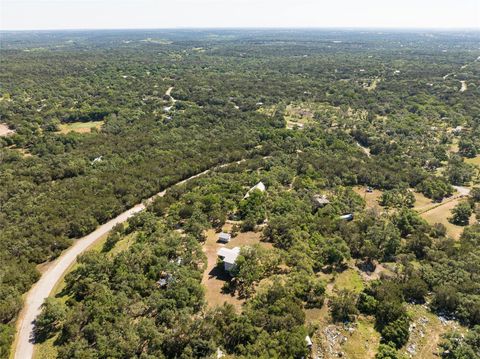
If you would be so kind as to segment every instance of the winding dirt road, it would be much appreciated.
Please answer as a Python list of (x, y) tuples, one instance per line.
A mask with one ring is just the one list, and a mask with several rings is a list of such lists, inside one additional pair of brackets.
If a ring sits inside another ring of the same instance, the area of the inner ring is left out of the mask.
[[(14, 356), (15, 359), (28, 359), (33, 357), (34, 345), (32, 341), (33, 337), (34, 321), (41, 311), (41, 307), (44, 301), (50, 294), (57, 282), (61, 279), (64, 274), (76, 260), (77, 256), (81, 254), (108, 232), (118, 223), (122, 223), (126, 221), (135, 214), (145, 209), (147, 204), (152, 202), (157, 197), (163, 197), (167, 191), (165, 189), (141, 203), (122, 213), (115, 218), (100, 226), (94, 231), (86, 236), (75, 241), (74, 244), (53, 262), (45, 273), (43, 273), (39, 281), (35, 283), (26, 296), (23, 308), (20, 314), (17, 324), (17, 333)], [(239, 164), (245, 160), (239, 161), (217, 166), (192, 176), (173, 185), (171, 187), (182, 184), (215, 170), (234, 164)]]

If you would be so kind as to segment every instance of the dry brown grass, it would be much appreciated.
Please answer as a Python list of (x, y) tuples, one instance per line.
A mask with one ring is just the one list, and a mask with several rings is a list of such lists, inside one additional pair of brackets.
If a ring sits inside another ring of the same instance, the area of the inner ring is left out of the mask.
[(415, 200), (414, 209), (421, 213), (436, 205), (436, 203), (433, 203), (432, 200), (424, 196), (422, 193), (414, 192)]
[(477, 156), (473, 158), (467, 158), (466, 157), (465, 162), (473, 165), (480, 166), (480, 156)]
[[(432, 209), (429, 209), (421, 213), (421, 217), (426, 220), (430, 224), (441, 223), (446, 227), (448, 235), (455, 239), (459, 239), (464, 227), (455, 225), (449, 222), (448, 218), (449, 219), (452, 215), (451, 211), (459, 202), (465, 200), (461, 198), (454, 198), (452, 199), (447, 199), (442, 203), (433, 207)], [(474, 215), (471, 216), (470, 223), (472, 224), (475, 222)]]
[(366, 188), (363, 186), (357, 186), (353, 188), (354, 191), (365, 200), (367, 209), (375, 209), (381, 212), (382, 208), (379, 203), (383, 192), (379, 190), (374, 189), (373, 192), (369, 193), (366, 192)]

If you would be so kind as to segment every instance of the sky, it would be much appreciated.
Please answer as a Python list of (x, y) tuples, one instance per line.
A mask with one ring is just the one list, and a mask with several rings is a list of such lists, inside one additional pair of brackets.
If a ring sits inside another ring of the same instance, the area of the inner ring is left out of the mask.
[(78, 29), (192, 28), (241, 27), (296, 27), (403, 28), (473, 28), (480, 29), (480, 0), (243, 0), (0, 0), (0, 29), (5, 30)]

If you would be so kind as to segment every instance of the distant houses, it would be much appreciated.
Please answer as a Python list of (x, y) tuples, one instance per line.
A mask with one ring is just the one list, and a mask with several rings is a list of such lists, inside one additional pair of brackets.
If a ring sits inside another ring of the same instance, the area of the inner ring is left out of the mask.
[(229, 272), (230, 271), (235, 268), (235, 263), (237, 258), (240, 253), (240, 249), (239, 247), (235, 247), (231, 249), (229, 248), (222, 248), (218, 250), (217, 254), (219, 258), (223, 261), (225, 271)]
[(231, 234), (223, 232), (221, 232), (218, 237), (218, 241), (223, 243), (227, 243), (230, 242), (231, 238)]
[(261, 181), (256, 184), (256, 185), (249, 189), (247, 193), (245, 194), (244, 199), (248, 198), (249, 197), (251, 192), (255, 190), (260, 190), (258, 191), (264, 192), (266, 190), (266, 186)]

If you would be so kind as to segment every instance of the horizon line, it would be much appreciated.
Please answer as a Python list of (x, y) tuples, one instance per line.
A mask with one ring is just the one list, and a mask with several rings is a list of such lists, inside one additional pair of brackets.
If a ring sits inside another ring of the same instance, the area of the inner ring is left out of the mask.
[(230, 27), (216, 26), (199, 26), (195, 27), (187, 26), (173, 26), (171, 27), (116, 27), (94, 28), (48, 28), (26, 29), (0, 29), (0, 32), (20, 32), (65, 31), (112, 31), (159, 30), (351, 30), (385, 30), (391, 30), (441, 31), (467, 31), (480, 32), (480, 27), (411, 27), (407, 26), (403, 27), (359, 26), (289, 26), (284, 27), (280, 26), (234, 26)]

